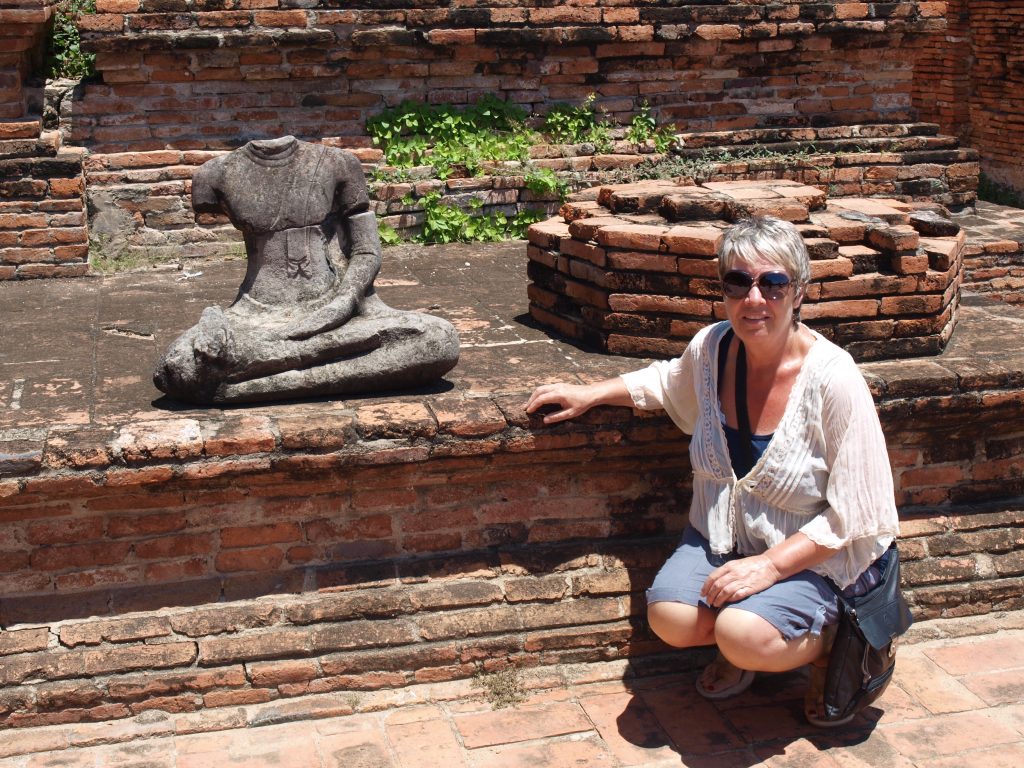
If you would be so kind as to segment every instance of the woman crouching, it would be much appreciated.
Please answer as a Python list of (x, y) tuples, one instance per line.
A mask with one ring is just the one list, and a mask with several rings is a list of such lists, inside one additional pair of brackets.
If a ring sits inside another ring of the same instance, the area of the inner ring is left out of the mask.
[(811, 664), (811, 684), (805, 704), (807, 719), (815, 725), (840, 725), (824, 719), (820, 692), (839, 605), (829, 579), (850, 596), (864, 593), (879, 581), (887, 549), (899, 531), (892, 480), (884, 439), (869, 389), (850, 355), (800, 322), (799, 309), (809, 277), (809, 257), (803, 240), (793, 224), (766, 216), (738, 223), (726, 233), (719, 251), (719, 270), (727, 320), (702, 329), (679, 358), (591, 385), (554, 384), (537, 388), (525, 406), (528, 412), (555, 405), (543, 421), (548, 424), (573, 418), (600, 404), (665, 410), (679, 428), (692, 436), (689, 449), (694, 476), (689, 522), (678, 548), (661, 569), (647, 593), (649, 626), (665, 643), (679, 648), (715, 644), (719, 655), (697, 678), (697, 692), (710, 699), (723, 699), (743, 692), (759, 672), (780, 672)]

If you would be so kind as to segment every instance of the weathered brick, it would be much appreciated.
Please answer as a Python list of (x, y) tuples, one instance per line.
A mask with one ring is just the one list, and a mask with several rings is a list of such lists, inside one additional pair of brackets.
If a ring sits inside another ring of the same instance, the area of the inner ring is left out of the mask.
[(253, 603), (242, 606), (214, 606), (195, 609), (182, 613), (173, 614), (170, 618), (171, 625), (175, 632), (194, 638), (225, 633), (235, 633), (245, 629), (264, 627), (277, 623), (278, 609), (271, 604), (261, 603)]
[(48, 647), (50, 634), (46, 627), (31, 629), (0, 631), (0, 656), (44, 650)]
[(278, 686), (285, 683), (292, 683), (316, 679), (320, 674), (317, 663), (310, 660), (295, 660), (293, 661), (260, 662), (248, 664), (246, 668), (254, 686), (262, 687)]
[(114, 643), (143, 640), (156, 637), (164, 637), (171, 634), (170, 621), (164, 617), (140, 617), (134, 618), (84, 622), (64, 625), (60, 630), (60, 640), (62, 644), (71, 647), (78, 645), (98, 645), (105, 641)]
[(200, 663), (207, 665), (244, 662), (257, 660), (309, 655), (314, 651), (313, 630), (306, 628), (276, 628), (269, 630), (217, 637), (203, 637), (198, 641)]

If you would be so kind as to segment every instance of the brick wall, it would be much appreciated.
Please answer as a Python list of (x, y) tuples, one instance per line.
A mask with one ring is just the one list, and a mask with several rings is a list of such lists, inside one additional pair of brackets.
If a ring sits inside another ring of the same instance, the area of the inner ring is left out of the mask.
[[(29, 115), (28, 102), (33, 96), (25, 92), (32, 75), (38, 72), (44, 49), (44, 40), (56, 0), (0, 0), (0, 141), (11, 138), (25, 138), (37, 135), (39, 128), (38, 115)], [(33, 101), (41, 101), (36, 94)]]
[[(579, 422), (546, 429), (521, 414), (522, 395), (464, 399), (447, 395), (411, 402), (366, 405), (353, 411), (300, 409), (230, 412), (203, 421), (174, 415), (159, 421), (32, 432), (0, 444), (0, 564), (0, 725), (11, 726), (118, 718), (150, 709), (180, 711), (266, 701), (317, 692), (369, 690), (460, 678), (503, 667), (631, 658), (634, 668), (695, 664), (693, 655), (668, 654), (644, 626), (642, 594), (684, 524), (689, 482), (684, 439), (662, 415), (638, 416), (625, 409), (598, 409)], [(995, 363), (965, 357), (864, 364), (886, 432), (901, 511), (906, 588), (918, 618), (1024, 608), (1024, 432), (1019, 375)]]
[[(954, 138), (936, 135), (935, 125), (913, 123), (884, 126), (851, 126), (682, 135), (686, 145), (681, 156), (714, 182), (741, 178), (790, 179), (824, 188), (833, 196), (890, 195), (937, 202), (955, 208), (974, 202), (978, 176), (977, 153), (957, 148)], [(191, 177), (197, 167), (222, 152), (202, 150), (161, 150), (90, 155), (84, 162), (91, 232), (107, 252), (133, 255), (144, 260), (184, 260), (224, 254), (227, 242), (240, 242), (240, 235), (224, 217), (206, 214), (194, 218), (190, 201)], [(444, 204), (466, 206), (470, 200), (480, 201), (482, 213), (514, 214), (528, 209), (556, 213), (557, 202), (531, 192), (526, 185), (527, 169), (504, 166), (500, 174), (442, 180), (431, 178), (427, 167), (413, 172), (420, 177), (401, 183), (369, 182), (372, 206), (382, 221), (409, 236), (417, 233), (424, 220), (423, 196), (436, 191)], [(646, 161), (663, 156), (625, 141), (617, 141), (608, 153), (594, 155), (591, 145), (539, 145), (531, 148), (531, 167), (552, 169), (572, 190), (616, 180)], [(381, 168), (381, 151), (369, 148), (354, 149), (368, 175)], [(741, 158), (753, 145), (775, 150), (774, 156)], [(704, 160), (731, 152), (734, 158), (718, 162)], [(783, 151), (797, 158), (785, 162)]]
[[(278, 136), (282, 125), (301, 137), (343, 137), (347, 143), (365, 143), (364, 117), (407, 98), (461, 104), (490, 92), (538, 111), (559, 100), (578, 101), (590, 90), (613, 116), (628, 117), (645, 98), (663, 121), (678, 121), (687, 131), (783, 126), (909, 121), (914, 50), (925, 34), (943, 28), (944, 2), (863, 3), (831, 2), (676, 4), (641, 2), (626, 7), (612, 0), (556, 9), (539, 0), (518, 3), (399, 0), (382, 9), (371, 3), (347, 3), (345, 8), (284, 2), (226, 3), (223, 10), (203, 10), (188, 0), (99, 0), (96, 14), (81, 21), (85, 46), (96, 53), (103, 84), (88, 85), (74, 112), (69, 136), (97, 152), (231, 147), (243, 136)], [(899, 47), (904, 56), (878, 55)]]
[(1024, 108), (1019, 97), (1024, 84), (1024, 40), (1020, 34), (1024, 19), (1024, 3), (1020, 0), (953, 0), (948, 3), (947, 29), (934, 35), (920, 55), (914, 78), (914, 103), (923, 119), (939, 123), (943, 131), (958, 137), (983, 155), (983, 171), (997, 182), (1024, 190), (1024, 164), (1019, 150), (1024, 143)]
[[(498, 669), (629, 660), (632, 675), (691, 668), (702, 658), (699, 652), (671, 652), (644, 627), (644, 589), (671, 546), (666, 538), (620, 544), (545, 546), (505, 551), (501, 556), (426, 561), (365, 574), (364, 580), (301, 597), (282, 595), (203, 606), (19, 626), (0, 635), (0, 726), (15, 727), (117, 719), (152, 710), (183, 712), (284, 700), (296, 696), (337, 692), (332, 706), (353, 708), (361, 693), (459, 679)], [(951, 617), (1022, 608), (1024, 515), (1019, 506), (905, 516), (900, 547), (907, 593), (917, 617)]]

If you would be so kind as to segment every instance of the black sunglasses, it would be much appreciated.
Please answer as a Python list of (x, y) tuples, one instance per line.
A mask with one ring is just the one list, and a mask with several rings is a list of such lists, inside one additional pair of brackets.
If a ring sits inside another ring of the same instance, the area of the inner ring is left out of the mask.
[(725, 296), (732, 299), (742, 299), (746, 297), (755, 283), (764, 299), (771, 301), (779, 300), (785, 296), (792, 282), (790, 278), (786, 273), (779, 271), (772, 271), (763, 273), (756, 278), (744, 271), (738, 270), (729, 270), (722, 279), (722, 289)]

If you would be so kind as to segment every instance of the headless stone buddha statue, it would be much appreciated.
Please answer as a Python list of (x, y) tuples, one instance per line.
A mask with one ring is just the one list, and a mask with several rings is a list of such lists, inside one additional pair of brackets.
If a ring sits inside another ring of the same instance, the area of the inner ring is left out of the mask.
[(205, 308), (198, 323), (173, 342), (156, 369), (153, 383), (171, 397), (192, 403), (236, 403), (308, 396), (363, 394), (419, 387), (436, 380), (454, 367), (459, 357), (459, 340), (451, 323), (427, 314), (392, 309), (375, 294), (374, 283), (382, 258), (375, 216), (370, 210), (365, 178), (357, 157), (346, 151), (286, 138), (251, 142), (198, 168), (192, 181), (192, 202), (195, 213), (225, 212), (244, 236), (248, 267), (237, 296), (229, 308)]

